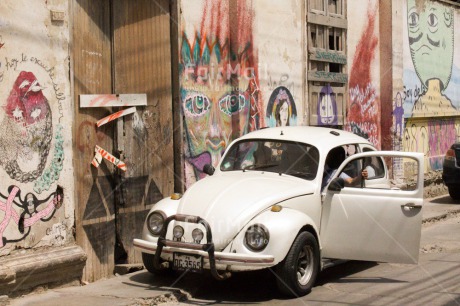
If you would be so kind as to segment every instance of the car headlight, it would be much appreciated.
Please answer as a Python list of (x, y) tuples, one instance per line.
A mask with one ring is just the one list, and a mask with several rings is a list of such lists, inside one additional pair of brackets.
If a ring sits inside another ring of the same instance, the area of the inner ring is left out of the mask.
[(194, 242), (199, 243), (201, 242), (204, 236), (204, 234), (202, 230), (198, 228), (195, 228), (192, 232), (192, 237), (194, 241)]
[(245, 243), (247, 247), (253, 251), (258, 252), (263, 250), (268, 245), (269, 239), (269, 233), (268, 231), (263, 225), (259, 224), (254, 224), (256, 225), (251, 225), (247, 230), (245, 234)]
[(184, 228), (182, 226), (176, 225), (178, 226), (175, 226), (173, 230), (173, 234), (174, 238), (179, 239), (181, 239), (183, 237), (184, 233)]
[(164, 221), (165, 219), (164, 215), (159, 212), (153, 212), (148, 216), (147, 221), (147, 227), (152, 234), (156, 236), (158, 236), (163, 228)]

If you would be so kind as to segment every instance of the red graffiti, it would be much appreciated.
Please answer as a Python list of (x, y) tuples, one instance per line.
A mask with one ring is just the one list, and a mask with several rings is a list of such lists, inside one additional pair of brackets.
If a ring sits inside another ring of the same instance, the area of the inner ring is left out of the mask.
[(378, 1), (373, 9), (368, 8), (368, 23), (358, 43), (351, 70), (349, 84), (350, 91), (349, 96), (349, 109), (347, 119), (347, 129), (352, 130), (348, 123), (353, 122), (362, 124), (366, 122), (378, 127), (377, 129), (367, 130), (362, 131), (368, 135), (370, 140), (379, 148), (381, 144), (380, 125), (380, 102), (379, 97), (371, 76), (371, 66), (376, 54), (379, 41), (376, 32), (376, 15), (378, 11)]

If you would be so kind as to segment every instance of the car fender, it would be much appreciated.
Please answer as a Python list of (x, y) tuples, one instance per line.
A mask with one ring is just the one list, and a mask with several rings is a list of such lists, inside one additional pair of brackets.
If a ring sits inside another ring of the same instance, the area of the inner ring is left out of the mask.
[[(321, 244), (319, 240), (318, 227), (309, 216), (297, 210), (286, 208), (282, 208), (280, 212), (275, 212), (270, 209), (268, 209), (258, 215), (247, 224), (243, 228), (238, 234), (233, 241), (225, 250), (229, 252), (247, 254), (258, 254), (273, 255), (275, 258), (274, 265), (280, 262), (285, 258), (295, 239), (299, 232), (306, 227), (310, 227), (316, 237), (318, 237), (318, 243), (321, 249)], [(251, 251), (245, 244), (244, 239), (247, 229), (253, 224), (260, 224), (268, 230), (269, 234), (269, 241), (267, 246), (263, 251), (257, 252)]]
[(153, 236), (147, 228), (147, 216), (154, 211), (158, 211), (163, 214), (165, 218), (166, 218), (177, 213), (178, 208), (180, 201), (178, 200), (171, 199), (171, 197), (169, 197), (161, 200), (155, 204), (151, 208), (146, 216), (143, 227), (142, 237), (143, 239), (148, 241), (155, 242), (157, 241), (157, 237)]

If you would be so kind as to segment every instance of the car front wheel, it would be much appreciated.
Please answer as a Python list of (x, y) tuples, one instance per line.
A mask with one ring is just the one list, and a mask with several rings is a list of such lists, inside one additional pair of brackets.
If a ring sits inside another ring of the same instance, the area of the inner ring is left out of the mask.
[(146, 253), (142, 253), (142, 258), (144, 266), (150, 273), (161, 276), (170, 274), (172, 273), (172, 269), (168, 267), (168, 268), (163, 269), (159, 269), (155, 268), (154, 263), (154, 259), (155, 255), (150, 254)]
[(317, 241), (311, 233), (307, 232), (301, 232), (294, 241), (285, 259), (278, 265), (276, 270), (277, 274), (277, 284), (280, 291), (286, 295), (298, 297), (306, 295), (311, 291), (319, 271), (320, 258), (319, 257), (319, 249)]

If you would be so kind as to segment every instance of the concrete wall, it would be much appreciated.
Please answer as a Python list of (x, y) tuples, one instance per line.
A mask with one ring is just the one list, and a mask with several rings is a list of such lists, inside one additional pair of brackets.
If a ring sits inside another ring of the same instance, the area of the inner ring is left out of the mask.
[[(283, 1), (250, 1), (238, 0), (216, 1), (187, 0), (181, 2), (181, 16), (179, 53), (181, 104), (184, 118), (185, 144), (185, 178), (187, 187), (203, 176), (202, 169), (204, 164), (209, 163), (216, 165), (229, 143), (237, 137), (265, 126), (274, 126), (281, 124), (297, 125), (303, 123), (302, 37), (305, 25), (302, 21), (302, 0)], [(281, 110), (287, 116), (280, 116), (286, 120), (275, 120)], [(280, 100), (287, 100), (285, 107), (281, 108)]]
[(70, 58), (69, 49), (69, 5), (67, 0), (39, 1), (13, 0), (3, 0), (0, 9), (0, 126), (0, 233), (0, 258), (8, 254), (24, 253), (28, 249), (37, 249), (41, 247), (62, 246), (73, 242), (74, 210), (74, 180), (72, 168), (72, 133), (73, 107), (70, 92), (69, 67)]
[(279, 111), (280, 100), (287, 99), (289, 104), (289, 119), (286, 124), (293, 125), (304, 125), (306, 116), (305, 112), (306, 106), (305, 95), (303, 90), (305, 83), (303, 72), (304, 67), (303, 54), (305, 44), (303, 37), (306, 27), (304, 20), (304, 1), (300, 0), (279, 1), (273, 0), (259, 0), (254, 2), (255, 20), (255, 29), (254, 42), (257, 47), (259, 63), (259, 77), (260, 87), (265, 113), (265, 120), (266, 126), (272, 127), (284, 124), (275, 120)]

